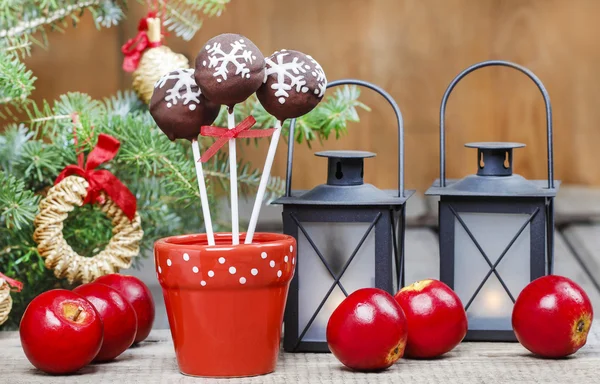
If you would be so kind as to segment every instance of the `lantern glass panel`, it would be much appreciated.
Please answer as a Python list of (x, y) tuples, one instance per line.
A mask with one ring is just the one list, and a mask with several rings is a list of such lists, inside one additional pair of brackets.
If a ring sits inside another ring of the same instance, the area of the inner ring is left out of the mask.
[[(460, 217), (490, 261), (493, 266), (531, 215), (525, 214), (462, 213)], [(501, 330), (511, 330), (511, 317), (513, 302), (496, 275), (492, 273), (467, 309), (469, 329), (476, 330), (496, 329)], [(454, 288), (465, 305), (467, 305), (484, 279), (490, 272), (491, 268), (459, 220), (455, 217), (455, 271)], [(528, 223), (497, 265), (496, 270), (504, 283), (515, 299), (518, 294), (530, 281), (530, 227)]]
[[(298, 237), (298, 285), (299, 289), (298, 306), (298, 334), (302, 332), (334, 283), (334, 279), (330, 274), (303, 232), (299, 230)], [(341, 272), (369, 227), (371, 223), (328, 223), (308, 222), (302, 224), (308, 235), (327, 262), (334, 275), (338, 276)], [(375, 286), (375, 230), (372, 229), (350, 264), (342, 276), (340, 282), (348, 294), (360, 288)], [(341, 289), (337, 285), (305, 335), (302, 341), (325, 341), (327, 323), (332, 313), (345, 297)]]

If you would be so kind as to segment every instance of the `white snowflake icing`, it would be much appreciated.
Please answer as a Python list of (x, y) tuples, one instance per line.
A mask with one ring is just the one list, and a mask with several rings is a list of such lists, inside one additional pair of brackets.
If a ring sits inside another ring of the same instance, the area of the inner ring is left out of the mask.
[[(323, 69), (311, 56), (306, 55), (310, 62), (300, 61), (298, 57), (294, 57), (291, 62), (285, 62), (285, 57), (291, 54), (285, 50), (281, 50), (270, 57), (265, 59), (266, 65), (265, 77), (264, 82), (266, 82), (269, 75), (275, 74), (277, 78), (276, 82), (271, 85), (271, 89), (275, 90), (274, 96), (277, 97), (280, 104), (285, 104), (286, 99), (290, 96), (288, 92), (293, 89), (297, 92), (307, 93), (309, 90), (305, 77), (308, 74), (312, 75), (316, 80), (318, 88), (314, 88), (314, 93), (320, 97), (324, 95), (327, 82)], [(275, 61), (271, 58), (275, 55)]]
[[(250, 78), (250, 70), (247, 66), (248, 63), (252, 64), (256, 57), (251, 50), (244, 49), (246, 46), (244, 39), (239, 39), (230, 44), (231, 50), (228, 52), (224, 51), (220, 42), (213, 43), (212, 46), (208, 45), (205, 47), (208, 54), (208, 68), (215, 68), (213, 76), (218, 77), (217, 82), (227, 81), (229, 72), (227, 67), (231, 62), (235, 67), (235, 75), (239, 75), (243, 78)], [(206, 60), (202, 62), (203, 66), (207, 66)]]
[(194, 69), (180, 69), (163, 75), (156, 83), (154, 88), (163, 88), (168, 80), (175, 80), (175, 84), (169, 89), (167, 91), (165, 98), (168, 108), (178, 104), (179, 100), (191, 110), (195, 110), (200, 103), (200, 98), (201, 92), (195, 81), (193, 74)]
[(275, 91), (274, 96), (277, 97), (280, 104), (284, 104), (289, 95), (288, 91), (292, 90), (295, 86), (297, 92), (301, 92), (306, 93), (308, 90), (304, 76), (307, 71), (305, 62), (299, 62), (298, 57), (294, 57), (292, 61), (285, 63), (284, 58), (290, 54), (284, 50), (274, 53), (276, 57), (276, 61), (274, 61), (270, 58), (265, 58), (266, 65), (265, 76), (265, 83), (269, 75), (274, 74), (277, 76), (277, 81), (270, 86)]
[(318, 89), (315, 89), (314, 92), (316, 94), (320, 97), (323, 97), (326, 89), (327, 81), (325, 74), (320, 64), (309, 55), (307, 56), (314, 66), (314, 70), (310, 73), (317, 78), (317, 83)]

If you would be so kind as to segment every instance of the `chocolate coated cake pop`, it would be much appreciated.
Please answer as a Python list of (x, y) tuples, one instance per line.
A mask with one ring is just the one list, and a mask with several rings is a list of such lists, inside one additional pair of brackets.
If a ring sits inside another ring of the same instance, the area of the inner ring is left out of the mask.
[(161, 130), (172, 140), (181, 138), (191, 140), (197, 139), (202, 125), (210, 125), (216, 118), (220, 109), (220, 105), (214, 103), (203, 96), (193, 77), (194, 69), (179, 69), (163, 75), (156, 83), (150, 103), (150, 113)]
[(309, 112), (320, 102), (324, 95), (327, 83), (323, 69), (312, 57), (301, 52), (290, 50), (281, 50), (274, 53), (269, 57), (265, 58), (266, 66), (265, 79), (264, 83), (257, 92), (258, 98), (265, 110), (281, 121), (287, 118), (297, 118)]
[(263, 54), (249, 39), (241, 35), (228, 33), (216, 36), (207, 42), (196, 58), (194, 76), (203, 94), (213, 102), (231, 107), (236, 104), (242, 102), (252, 95), (261, 85), (264, 79), (265, 63)]

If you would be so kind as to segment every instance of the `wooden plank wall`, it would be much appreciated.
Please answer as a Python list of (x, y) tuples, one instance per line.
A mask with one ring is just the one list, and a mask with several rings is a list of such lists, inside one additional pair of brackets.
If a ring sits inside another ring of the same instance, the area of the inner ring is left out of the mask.
[[(329, 79), (356, 77), (381, 85), (395, 97), (404, 113), (406, 124), (406, 180), (409, 187), (424, 190), (438, 175), (438, 112), (441, 96), (453, 76), (472, 63), (489, 59), (511, 60), (529, 67), (543, 80), (551, 95), (554, 109), (556, 177), (570, 183), (600, 186), (600, 173), (593, 167), (600, 142), (600, 107), (600, 48), (598, 44), (600, 0), (233, 0), (221, 18), (206, 20), (203, 28), (193, 41), (186, 43), (174, 37), (169, 38), (169, 46), (193, 58), (208, 38), (223, 32), (238, 32), (250, 37), (266, 54), (281, 47), (309, 52), (323, 65)], [(546, 151), (543, 103), (538, 91), (524, 75), (508, 69), (487, 68), (466, 78), (451, 97), (448, 113), (448, 176), (457, 178), (475, 170), (475, 153), (461, 147), (465, 141), (500, 140), (525, 142), (529, 147), (515, 151), (516, 170), (527, 177), (544, 178), (546, 174)], [(143, 5), (131, 4), (128, 23), (108, 31), (96, 32), (88, 15), (78, 29), (68, 29), (66, 34), (51, 33), (49, 52), (36, 48), (28, 62), (38, 78), (36, 98), (51, 97), (70, 90), (87, 92), (96, 97), (107, 96), (130, 85), (130, 77), (120, 71), (120, 44), (135, 34), (136, 22), (145, 11)], [(368, 91), (363, 100), (374, 109), (362, 115), (362, 124), (352, 126), (349, 134), (341, 140), (327, 143), (326, 148), (362, 149), (377, 152), (379, 157), (367, 162), (367, 180), (381, 187), (395, 187), (395, 130), (391, 109)], [(308, 188), (325, 180), (325, 163), (311, 155), (322, 147), (316, 144), (312, 151), (304, 146), (295, 153), (295, 187)], [(262, 167), (266, 151), (264, 145), (259, 152), (248, 148), (243, 154)], [(275, 175), (285, 174), (285, 149), (282, 142), (274, 168)]]

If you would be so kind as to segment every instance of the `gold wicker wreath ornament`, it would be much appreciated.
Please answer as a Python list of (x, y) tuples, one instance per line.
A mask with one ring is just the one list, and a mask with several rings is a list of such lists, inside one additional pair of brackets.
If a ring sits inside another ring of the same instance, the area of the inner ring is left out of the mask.
[(19, 292), (22, 290), (23, 284), (16, 280), (10, 278), (1, 273), (0, 274), (0, 326), (7, 321), (12, 308), (13, 302), (11, 296), (11, 292)]
[[(84, 168), (82, 156), (78, 161), (79, 165), (68, 165), (59, 176), (54, 186), (49, 190), (47, 195), (40, 203), (39, 212), (34, 221), (35, 229), (33, 238), (38, 244), (38, 251), (41, 257), (45, 259), (45, 266), (53, 270), (57, 278), (67, 278), (70, 283), (87, 283), (102, 275), (118, 272), (122, 268), (131, 267), (133, 257), (139, 254), (139, 245), (143, 235), (139, 215), (136, 211), (136, 198), (113, 174), (106, 170), (94, 170), (96, 166), (114, 157), (120, 145), (119, 141), (110, 136), (102, 134), (98, 137), (98, 144), (90, 153)], [(63, 236), (63, 223), (75, 206), (81, 206), (89, 202), (99, 204), (100, 208), (112, 221), (113, 235), (105, 249), (93, 257), (87, 257), (80, 255), (71, 248)]]

